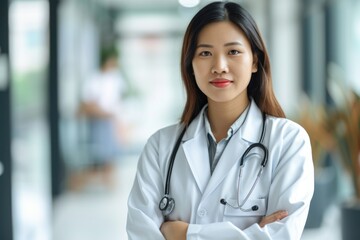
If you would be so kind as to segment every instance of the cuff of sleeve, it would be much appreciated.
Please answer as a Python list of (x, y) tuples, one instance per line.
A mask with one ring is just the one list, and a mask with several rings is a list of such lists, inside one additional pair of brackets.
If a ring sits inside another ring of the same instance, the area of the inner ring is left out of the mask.
[(198, 235), (201, 230), (201, 225), (195, 224), (190, 224), (188, 225), (187, 234), (187, 239), (190, 240), (196, 240)]
[(254, 224), (252, 225), (246, 229), (244, 231), (249, 238), (250, 239), (259, 239), (259, 233), (263, 232), (263, 231), (259, 225), (258, 224)]

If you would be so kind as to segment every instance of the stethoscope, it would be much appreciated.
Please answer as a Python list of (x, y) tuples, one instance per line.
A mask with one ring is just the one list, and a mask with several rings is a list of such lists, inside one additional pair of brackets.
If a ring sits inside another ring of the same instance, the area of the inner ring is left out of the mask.
[[(235, 209), (239, 209), (245, 212), (253, 211), (257, 211), (259, 207), (255, 205), (248, 209), (243, 207), (249, 198), (256, 186), (265, 166), (266, 166), (268, 158), (268, 149), (263, 144), (263, 140), (265, 132), (266, 114), (262, 112), (262, 130), (259, 142), (251, 144), (245, 151), (242, 156), (240, 160), (240, 166), (239, 175), (237, 183), (237, 206), (230, 205), (223, 197), (220, 201), (221, 204), (230, 206)], [(241, 174), (244, 166), (244, 161), (246, 157), (247, 157), (251, 150), (256, 148), (260, 148), (263, 152), (263, 157), (261, 163), (261, 165), (256, 178), (253, 184), (248, 193), (242, 202), (240, 204), (239, 194)], [(186, 131), (186, 126), (182, 131), (177, 140), (174, 147), (170, 158), (168, 170), (165, 185), (165, 193), (159, 203), (159, 208), (162, 212), (163, 216), (166, 217), (171, 214), (175, 207), (175, 200), (169, 195), (170, 181), (173, 167), (176, 155), (180, 145), (182, 138)]]

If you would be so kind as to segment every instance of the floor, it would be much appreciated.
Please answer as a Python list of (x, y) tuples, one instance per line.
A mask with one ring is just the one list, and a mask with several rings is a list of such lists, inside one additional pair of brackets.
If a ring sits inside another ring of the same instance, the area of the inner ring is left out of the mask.
[(120, 240), (127, 239), (125, 227), (126, 226), (127, 206), (127, 197), (130, 191), (135, 174), (137, 158), (133, 157), (129, 157), (120, 163), (116, 170), (117, 185), (114, 189), (110, 190), (103, 186), (99, 179), (92, 179), (79, 191), (70, 191), (58, 198), (54, 205), (53, 234), (53, 240)]
[[(53, 218), (53, 240), (126, 240), (127, 238), (125, 229), (127, 210), (126, 206), (127, 198), (134, 177), (137, 159), (135, 156), (131, 156), (120, 163), (116, 170), (116, 177), (119, 184), (111, 191), (103, 187), (97, 179), (93, 179), (80, 191), (70, 191), (61, 196), (55, 203)], [(339, 216), (339, 212), (337, 208), (333, 207), (328, 212), (324, 220), (322, 227), (317, 229), (306, 229), (301, 240), (340, 240)]]

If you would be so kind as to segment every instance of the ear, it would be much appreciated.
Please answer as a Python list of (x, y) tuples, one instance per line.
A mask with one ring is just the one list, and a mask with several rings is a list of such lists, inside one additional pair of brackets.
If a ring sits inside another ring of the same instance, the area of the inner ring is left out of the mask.
[(257, 54), (253, 54), (253, 58), (252, 71), (254, 73), (258, 71), (258, 59)]

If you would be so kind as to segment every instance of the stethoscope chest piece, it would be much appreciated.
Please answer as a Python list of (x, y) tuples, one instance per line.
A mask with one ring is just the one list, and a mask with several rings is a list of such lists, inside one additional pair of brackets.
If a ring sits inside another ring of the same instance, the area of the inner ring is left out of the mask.
[(174, 210), (175, 204), (175, 200), (167, 195), (165, 195), (161, 200), (159, 204), (159, 209), (162, 211), (163, 215), (163, 216), (167, 216)]

